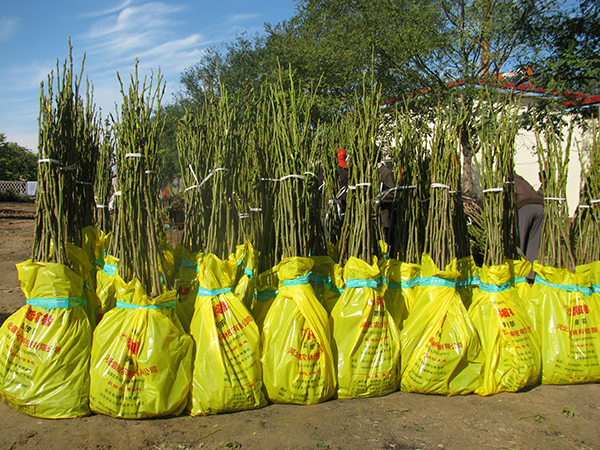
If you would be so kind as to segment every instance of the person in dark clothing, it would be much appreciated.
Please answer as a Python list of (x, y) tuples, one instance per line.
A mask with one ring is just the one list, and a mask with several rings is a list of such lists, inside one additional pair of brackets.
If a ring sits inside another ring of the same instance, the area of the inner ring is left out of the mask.
[[(517, 199), (520, 239), (520, 246), (527, 260), (533, 263), (538, 257), (542, 230), (544, 215), (544, 201), (542, 196), (521, 176), (515, 173), (514, 177)], [(534, 274), (532, 271), (527, 278), (533, 282)]]
[(378, 168), (380, 176), (381, 186), (380, 210), (381, 224), (383, 231), (384, 239), (386, 243), (390, 242), (389, 232), (391, 225), (391, 215), (394, 197), (395, 180), (393, 170), (388, 166), (391, 165), (391, 161), (383, 161), (379, 163)]
[(341, 211), (340, 215), (342, 216), (345, 214), (346, 206), (346, 200), (348, 188), (348, 170), (347, 157), (346, 152), (342, 149), (338, 147), (338, 151), (337, 155), (338, 159), (339, 183), (339, 187), (340, 189), (336, 198), (339, 202), (340, 207)]

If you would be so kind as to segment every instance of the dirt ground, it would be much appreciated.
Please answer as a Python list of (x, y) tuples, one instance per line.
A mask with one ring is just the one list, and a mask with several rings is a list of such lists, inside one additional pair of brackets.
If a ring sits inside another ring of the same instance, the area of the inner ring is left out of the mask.
[[(205, 417), (184, 416), (150, 420), (119, 420), (99, 415), (69, 420), (43, 420), (24, 415), (0, 402), (0, 449), (143, 449), (158, 450), (213, 449), (301, 449), (310, 450), (329, 449), (352, 450), (389, 449), (600, 449), (600, 384), (566, 386), (541, 385), (520, 393), (504, 393), (489, 397), (470, 396), (446, 397), (398, 392), (384, 397), (358, 400), (335, 400), (312, 406), (271, 405), (258, 410)], [(15, 264), (29, 258), (34, 226), (34, 204), (0, 203), (0, 323), (26, 303), (20, 289)]]

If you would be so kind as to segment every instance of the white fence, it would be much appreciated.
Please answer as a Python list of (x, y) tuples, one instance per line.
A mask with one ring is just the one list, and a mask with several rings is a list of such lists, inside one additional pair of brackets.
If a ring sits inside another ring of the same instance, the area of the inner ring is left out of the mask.
[(14, 194), (20, 194), (24, 195), (35, 196), (37, 191), (37, 181), (0, 181), (0, 192), (10, 192)]

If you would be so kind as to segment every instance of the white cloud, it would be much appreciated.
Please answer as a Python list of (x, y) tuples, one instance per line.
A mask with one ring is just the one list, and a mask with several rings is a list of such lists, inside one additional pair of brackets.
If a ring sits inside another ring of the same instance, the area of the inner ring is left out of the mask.
[[(167, 94), (166, 99), (177, 90), (180, 74), (186, 68), (198, 62), (204, 49), (216, 42), (215, 37), (209, 38), (199, 32), (190, 22), (194, 17), (186, 5), (161, 2), (141, 2), (133, 0), (124, 2), (117, 7), (109, 7), (103, 11), (93, 12), (83, 17), (89, 22), (88, 30), (73, 41), (78, 48), (85, 48), (87, 54), (86, 71), (96, 88), (95, 95), (96, 102), (103, 106), (103, 115), (114, 111), (114, 103), (121, 101), (116, 72), (119, 72), (124, 83), (129, 84), (129, 74), (135, 70), (135, 60), (139, 58), (139, 73), (141, 77), (160, 70), (167, 84)], [(226, 25), (225, 30), (230, 31), (232, 25)]]
[(18, 28), (18, 18), (13, 17), (0, 16), (0, 42), (7, 41), (15, 32)]
[(104, 10), (94, 11), (81, 15), (81, 17), (86, 18), (93, 18), (98, 17), (120, 11), (128, 6), (132, 3), (132, 0), (126, 0), (115, 7), (109, 7)]
[(258, 14), (237, 14), (229, 17), (228, 22), (235, 23), (248, 21), (252, 21), (260, 17), (262, 15)]

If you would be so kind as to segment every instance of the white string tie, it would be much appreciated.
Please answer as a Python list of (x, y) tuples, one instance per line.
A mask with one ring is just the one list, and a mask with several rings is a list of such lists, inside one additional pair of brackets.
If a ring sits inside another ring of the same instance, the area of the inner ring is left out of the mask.
[(504, 188), (502, 187), (497, 187), (495, 188), (491, 188), (483, 190), (482, 193), (499, 192), (503, 192), (504, 190)]
[(60, 165), (60, 161), (54, 159), (46, 158), (44, 159), (38, 159), (38, 163), (50, 163)]

